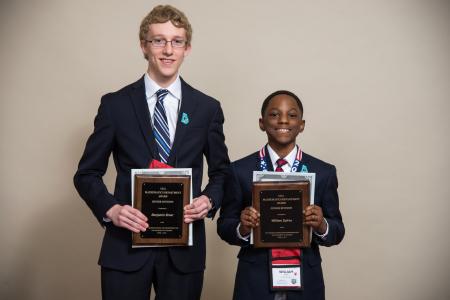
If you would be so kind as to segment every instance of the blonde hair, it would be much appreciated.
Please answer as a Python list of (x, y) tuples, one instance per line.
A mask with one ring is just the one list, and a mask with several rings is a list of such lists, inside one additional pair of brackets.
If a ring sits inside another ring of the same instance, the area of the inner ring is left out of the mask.
[(140, 26), (139, 37), (140, 41), (145, 40), (151, 24), (160, 23), (165, 23), (169, 20), (176, 28), (184, 28), (186, 32), (186, 44), (188, 47), (191, 43), (192, 35), (192, 28), (190, 23), (185, 14), (176, 8), (170, 5), (158, 5), (152, 9), (148, 15), (143, 19)]

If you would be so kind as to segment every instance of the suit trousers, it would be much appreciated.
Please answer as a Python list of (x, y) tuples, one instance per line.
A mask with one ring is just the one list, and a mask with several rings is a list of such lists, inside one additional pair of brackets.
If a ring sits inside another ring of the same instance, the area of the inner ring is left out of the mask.
[(204, 272), (183, 273), (178, 271), (174, 266), (170, 258), (169, 253), (167, 248), (154, 248), (149, 258), (142, 268), (134, 272), (126, 272), (102, 267), (101, 272), (102, 299), (107, 300), (149, 300), (151, 291), (152, 283), (155, 291), (155, 300), (199, 300), (201, 296)]

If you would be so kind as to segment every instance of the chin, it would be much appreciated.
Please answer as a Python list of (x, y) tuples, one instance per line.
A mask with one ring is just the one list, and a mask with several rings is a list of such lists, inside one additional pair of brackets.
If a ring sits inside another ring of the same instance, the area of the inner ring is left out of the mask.
[(280, 145), (287, 146), (293, 143), (295, 143), (295, 139), (284, 137), (282, 138), (274, 139), (275, 142)]
[(176, 74), (176, 72), (172, 70), (169, 71), (160, 73), (165, 77), (168, 78), (174, 77)]
[(169, 80), (173, 79), (176, 75), (176, 73), (172, 73), (168, 74), (169, 73), (160, 73), (160, 78), (161, 78), (165, 80)]

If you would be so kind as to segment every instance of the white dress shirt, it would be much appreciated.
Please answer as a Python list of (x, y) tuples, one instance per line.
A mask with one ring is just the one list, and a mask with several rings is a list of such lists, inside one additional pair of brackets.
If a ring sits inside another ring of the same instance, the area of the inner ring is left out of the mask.
[[(293, 150), (283, 159), (287, 162), (286, 164), (282, 166), (283, 172), (291, 172), (291, 169), (296, 157), (297, 151), (298, 150), (297, 146), (293, 148)], [(276, 152), (269, 146), (271, 145), (267, 145), (267, 148), (270, 159), (272, 163), (273, 170), (276, 170), (277, 166), (277, 160), (280, 159), (280, 158)]]

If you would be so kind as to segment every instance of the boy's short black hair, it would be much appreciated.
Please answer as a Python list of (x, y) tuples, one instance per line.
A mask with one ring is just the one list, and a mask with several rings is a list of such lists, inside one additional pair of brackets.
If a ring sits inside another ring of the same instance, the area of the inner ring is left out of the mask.
[(303, 116), (303, 106), (301, 101), (298, 96), (291, 92), (286, 90), (279, 90), (272, 93), (268, 96), (267, 96), (262, 105), (261, 110), (261, 116), (263, 117), (269, 103), (271, 99), (278, 95), (286, 95), (290, 96), (295, 99), (295, 100), (297, 103), (301, 113)]

